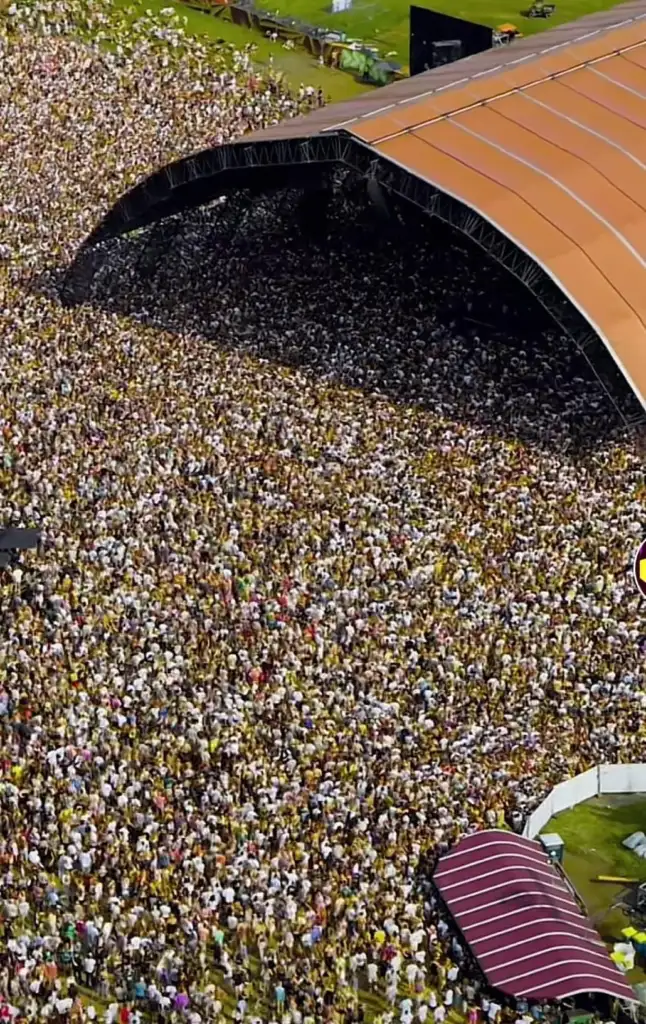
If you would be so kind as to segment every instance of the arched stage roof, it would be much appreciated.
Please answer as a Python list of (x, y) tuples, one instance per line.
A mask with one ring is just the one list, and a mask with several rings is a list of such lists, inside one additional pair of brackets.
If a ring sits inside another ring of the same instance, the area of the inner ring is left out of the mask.
[(235, 143), (204, 151), (161, 169), (123, 196), (89, 238), (88, 245), (162, 219), (182, 209), (203, 204), (233, 188), (263, 192), (282, 187), (317, 185), (332, 167), (346, 164), (464, 231), (521, 279), (584, 351), (593, 331), (603, 342), (646, 411), (646, 0), (632, 0), (615, 8), (405, 80), (253, 134)]
[(441, 857), (433, 876), (434, 883), (491, 986), (516, 998), (562, 1000), (580, 993), (595, 992), (630, 1001), (635, 999), (632, 989), (610, 958), (598, 934), (584, 915), (571, 891), (538, 842), (499, 830), (487, 830), (468, 835), (449, 853)]

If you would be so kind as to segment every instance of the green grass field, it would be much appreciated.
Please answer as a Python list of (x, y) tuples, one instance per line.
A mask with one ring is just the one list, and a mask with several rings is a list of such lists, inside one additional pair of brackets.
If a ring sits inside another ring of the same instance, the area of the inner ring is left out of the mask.
[[(271, 13), (297, 18), (305, 23), (343, 31), (350, 37), (378, 46), (382, 57), (391, 54), (404, 66), (408, 66), (409, 0), (354, 0), (352, 10), (338, 14), (331, 14), (331, 5), (325, 0), (256, 0), (257, 6)], [(187, 18), (187, 30), (190, 34), (224, 40), (240, 47), (251, 40), (257, 45), (256, 59), (261, 64), (266, 64), (271, 56), (275, 67), (284, 72), (287, 79), (296, 87), (302, 82), (322, 88), (329, 101), (342, 100), (366, 91), (367, 86), (348, 73), (321, 66), (303, 50), (288, 51), (279, 43), (271, 43), (262, 35), (207, 13), (186, 6), (179, 0), (171, 0), (176, 9)], [(545, 20), (524, 18), (520, 13), (529, 3), (505, 5), (505, 0), (434, 0), (426, 5), (445, 13), (493, 26), (512, 21), (526, 36), (592, 12), (612, 7), (617, 0), (557, 0), (557, 10), (553, 17)], [(134, 6), (139, 14), (148, 9), (157, 11), (170, 5), (167, 0), (116, 0), (122, 7)], [(201, 5), (208, 6), (208, 0), (195, 0)]]
[[(352, 11), (331, 15), (331, 5), (325, 0), (257, 0), (258, 5), (269, 11), (277, 11), (283, 15), (298, 18), (307, 23), (347, 32), (351, 37), (379, 46), (382, 55), (394, 51), (402, 65), (408, 66), (409, 10), (410, 0), (353, 0)], [(519, 13), (531, 5), (521, 1), (517, 6), (513, 0), (446, 0), (416, 0), (423, 6), (428, 6), (441, 12), (495, 27), (508, 21), (514, 24), (526, 35), (540, 31), (560, 23), (570, 21), (585, 14), (612, 7), (617, 0), (558, 0), (555, 15), (549, 19), (529, 19)]]
[[(593, 799), (553, 818), (543, 830), (544, 833), (557, 832), (565, 843), (564, 866), (567, 874), (583, 900), (594, 924), (606, 942), (621, 941), (621, 930), (631, 922), (621, 909), (610, 908), (625, 887), (619, 884), (600, 883), (593, 880), (599, 875), (606, 875), (637, 878), (646, 882), (646, 862), (621, 845), (623, 840), (636, 831), (646, 831), (646, 796), (627, 796), (605, 796)], [(637, 969), (627, 977), (632, 984), (646, 980), (646, 972)]]
[(133, 9), (129, 16), (133, 21), (143, 16), (147, 10), (157, 13), (161, 10), (173, 6), (187, 21), (185, 28), (188, 35), (216, 40), (221, 39), (240, 48), (251, 42), (256, 46), (255, 59), (259, 65), (267, 65), (271, 56), (274, 68), (283, 72), (292, 87), (297, 88), (302, 83), (322, 88), (327, 99), (332, 102), (348, 98), (366, 91), (366, 85), (360, 83), (347, 73), (321, 66), (304, 49), (287, 50), (279, 43), (272, 43), (260, 33), (245, 28), (172, 0), (116, 0), (116, 5), (124, 9)]

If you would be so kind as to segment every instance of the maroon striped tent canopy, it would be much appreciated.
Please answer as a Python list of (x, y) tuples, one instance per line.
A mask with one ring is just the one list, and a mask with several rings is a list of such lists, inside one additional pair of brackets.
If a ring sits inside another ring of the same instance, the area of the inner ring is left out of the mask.
[(560, 1000), (578, 993), (596, 992), (634, 1001), (634, 993), (610, 958), (603, 943), (539, 843), (502, 830), (488, 830), (468, 835), (449, 853), (440, 859), (434, 875), (434, 881), (444, 901), (492, 987), (515, 997)]

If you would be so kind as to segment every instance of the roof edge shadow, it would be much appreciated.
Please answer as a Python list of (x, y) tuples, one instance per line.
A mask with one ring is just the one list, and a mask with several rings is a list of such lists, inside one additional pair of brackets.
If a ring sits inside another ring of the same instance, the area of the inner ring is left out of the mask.
[[(500, 227), (491, 217), (462, 200), (460, 194), (434, 184), (431, 177), (422, 177), (348, 132), (340, 131), (293, 139), (245, 140), (203, 150), (160, 168), (125, 193), (106, 214), (81, 246), (77, 258), (100, 243), (162, 220), (184, 209), (205, 205), (222, 193), (239, 190), (252, 179), (258, 192), (289, 187), (290, 174), (305, 167), (314, 175), (324, 167), (344, 164), (362, 176), (378, 180), (381, 185), (463, 233), (527, 287), (556, 324), (571, 338), (588, 363), (622, 420), (627, 423), (626, 415), (613, 396), (613, 390), (600, 376), (586, 351), (593, 337), (600, 339), (642, 408), (646, 411), (646, 396), (642, 396), (613, 349), (610, 340), (550, 269), (539, 261), (531, 249)], [(72, 279), (75, 260), (67, 273)]]

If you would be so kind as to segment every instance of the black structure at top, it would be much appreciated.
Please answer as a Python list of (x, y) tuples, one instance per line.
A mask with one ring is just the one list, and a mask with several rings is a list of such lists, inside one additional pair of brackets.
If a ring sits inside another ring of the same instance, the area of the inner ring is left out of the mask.
[(472, 56), (493, 47), (493, 30), (486, 26), (463, 19), (450, 16), (421, 6), (410, 5), (410, 30), (409, 53), (410, 75), (415, 76), (437, 66), (436, 44), (457, 41), (460, 45), (459, 53), (454, 59)]
[(69, 303), (83, 300), (88, 281), (88, 268), (93, 266), (93, 254), (101, 243), (158, 222), (189, 209), (206, 205), (231, 192), (242, 191), (258, 195), (289, 189), (301, 189), (307, 192), (324, 190), (337, 170), (347, 168), (391, 194), (409, 201), (429, 215), (464, 233), (526, 286), (562, 330), (571, 338), (591, 367), (623, 421), (629, 426), (644, 424), (644, 413), (632, 394), (627, 396), (626, 408), (617, 405), (616, 388), (600, 377), (590, 357), (590, 349), (599, 342), (595, 331), (542, 267), (474, 210), (380, 154), (348, 132), (339, 129), (305, 137), (272, 138), (217, 146), (166, 165), (126, 193), (112, 208), (87, 239), (66, 276), (62, 299)]

